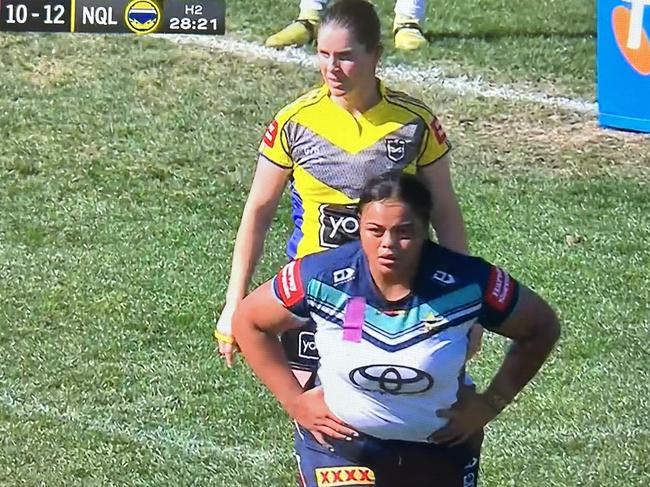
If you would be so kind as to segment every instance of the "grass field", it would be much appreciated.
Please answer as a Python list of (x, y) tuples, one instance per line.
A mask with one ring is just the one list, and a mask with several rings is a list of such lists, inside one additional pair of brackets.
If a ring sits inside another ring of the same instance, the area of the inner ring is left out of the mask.
[[(254, 61), (151, 38), (0, 34), (0, 453), (0, 486), (156, 485), (291, 486), (295, 479), (288, 420), (243, 364), (228, 372), (216, 356), (210, 337), (213, 314), (222, 305), (234, 237), (264, 126), (278, 109), (318, 80), (307, 68)], [(474, 252), (501, 264), (552, 302), (562, 318), (563, 338), (549, 365), (513, 406), (490, 426), (484, 450), (483, 487), (591, 486), (650, 486), (650, 421), (647, 413), (650, 327), (650, 138), (598, 129), (592, 117), (535, 105), (453, 94), (434, 86), (398, 85), (433, 105), (454, 143), (455, 177)], [(449, 74), (470, 73), (496, 83), (509, 82), (563, 95), (593, 97), (594, 11), (590, 1), (560, 2), (519, 2), (531, 8), (511, 11), (510, 2), (475, 0), (449, 7), (447, 14), (429, 1), (429, 27), (435, 34), (429, 50), (408, 56), (394, 53), (386, 39), (390, 63), (442, 66)], [(293, 15), (291, 3), (242, 1), (228, 10), (232, 35), (259, 42), (264, 36), (263, 18), (274, 17), (274, 28)], [(283, 245), (289, 230), (289, 202), (284, 200), (255, 281), (265, 280), (284, 261)], [(502, 340), (490, 336), (471, 371), (479, 384), (485, 385), (504, 350)], [(378, 2), (389, 21), (391, 1)]]

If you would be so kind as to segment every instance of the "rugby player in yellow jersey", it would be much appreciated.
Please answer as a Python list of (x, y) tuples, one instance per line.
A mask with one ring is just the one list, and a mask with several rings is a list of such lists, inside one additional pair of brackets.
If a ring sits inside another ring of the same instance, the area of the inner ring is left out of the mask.
[[(449, 142), (438, 120), (423, 102), (386, 87), (375, 75), (381, 52), (379, 19), (372, 5), (364, 0), (346, 0), (332, 4), (324, 14), (319, 31), (317, 56), (324, 85), (306, 94), (282, 109), (268, 127), (261, 142), (259, 160), (236, 238), (225, 305), (218, 321), (215, 336), (228, 366), (232, 364), (236, 345), (231, 337), (231, 318), (239, 302), (244, 298), (283, 190), (289, 184), (292, 198), (294, 229), (287, 246), (287, 255), (291, 259), (335, 247), (358, 237), (358, 222), (355, 212), (360, 190), (370, 178), (389, 171), (398, 170), (419, 176), (432, 193), (433, 211), (431, 221), (440, 244), (457, 252), (467, 253), (467, 240), (461, 211), (452, 186), (450, 174)], [(298, 329), (283, 335), (285, 351), (301, 383), (306, 383), (318, 360), (311, 328)], [(474, 330), (470, 354), (479, 347), (481, 330), (477, 325)]]

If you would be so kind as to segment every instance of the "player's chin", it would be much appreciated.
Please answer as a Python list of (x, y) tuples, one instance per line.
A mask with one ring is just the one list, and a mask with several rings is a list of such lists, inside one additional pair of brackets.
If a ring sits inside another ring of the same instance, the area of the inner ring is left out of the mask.
[(328, 87), (331, 95), (332, 95), (336, 97), (342, 97), (348, 94), (348, 90), (345, 87), (343, 83), (335, 82), (328, 81)]
[(379, 257), (377, 260), (379, 271), (387, 276), (390, 276), (394, 274), (398, 274), (400, 269), (400, 265), (398, 260), (393, 258), (385, 258)]

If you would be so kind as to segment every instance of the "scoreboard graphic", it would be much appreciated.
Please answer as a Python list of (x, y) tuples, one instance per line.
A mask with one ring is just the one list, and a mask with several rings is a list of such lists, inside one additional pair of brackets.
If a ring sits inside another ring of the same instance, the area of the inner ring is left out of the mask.
[(0, 31), (27, 32), (81, 32), (85, 33), (190, 34), (221, 35), (225, 34), (225, 4), (223, 0), (0, 0)]

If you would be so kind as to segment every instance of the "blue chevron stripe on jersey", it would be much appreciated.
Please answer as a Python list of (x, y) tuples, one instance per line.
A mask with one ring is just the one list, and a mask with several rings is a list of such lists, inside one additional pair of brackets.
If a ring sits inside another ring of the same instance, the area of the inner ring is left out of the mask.
[[(415, 301), (410, 303), (410, 309), (404, 310), (395, 316), (387, 314), (370, 305), (366, 305), (363, 335), (368, 341), (385, 350), (401, 350), (446, 329), (463, 324), (477, 317), (481, 308), (481, 291), (479, 285), (473, 284), (423, 303)], [(342, 327), (345, 306), (350, 296), (343, 291), (321, 281), (313, 280), (309, 284), (307, 297), (311, 311), (325, 322)]]

